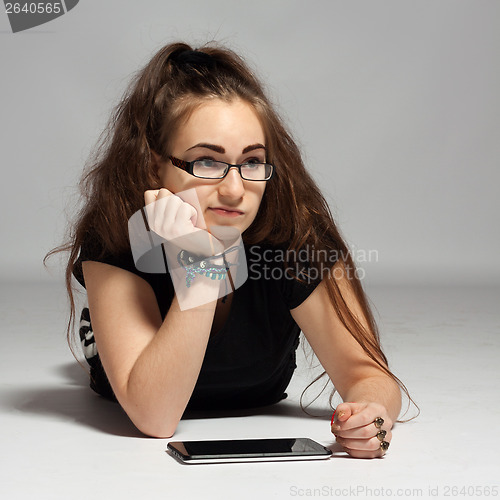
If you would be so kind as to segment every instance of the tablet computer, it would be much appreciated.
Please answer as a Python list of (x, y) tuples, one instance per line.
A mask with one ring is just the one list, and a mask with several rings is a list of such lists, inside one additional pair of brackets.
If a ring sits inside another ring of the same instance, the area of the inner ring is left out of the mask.
[(264, 439), (222, 440), (194, 441), (173, 441), (168, 443), (167, 451), (183, 463), (191, 464), (269, 461), (305, 460), (328, 459), (332, 454), (331, 450), (308, 438), (269, 438)]

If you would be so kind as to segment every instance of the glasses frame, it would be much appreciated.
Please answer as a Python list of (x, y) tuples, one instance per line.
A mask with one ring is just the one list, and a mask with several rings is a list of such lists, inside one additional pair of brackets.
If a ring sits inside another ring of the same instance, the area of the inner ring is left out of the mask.
[(196, 178), (200, 178), (210, 180), (219, 180), (225, 178), (229, 172), (231, 168), (237, 168), (238, 171), (241, 178), (244, 180), (255, 182), (266, 182), (270, 180), (274, 175), (275, 169), (274, 165), (264, 162), (263, 164), (269, 165), (271, 168), (271, 172), (270, 176), (266, 179), (249, 179), (242, 176), (241, 167), (249, 164), (250, 163), (236, 164), (231, 164), (226, 162), (220, 161), (216, 161), (217, 163), (221, 163), (226, 165), (226, 169), (224, 173), (221, 177), (204, 177), (196, 175), (193, 173), (195, 163), (201, 160), (196, 160), (188, 162), (172, 156), (168, 156), (173, 165), (185, 171)]

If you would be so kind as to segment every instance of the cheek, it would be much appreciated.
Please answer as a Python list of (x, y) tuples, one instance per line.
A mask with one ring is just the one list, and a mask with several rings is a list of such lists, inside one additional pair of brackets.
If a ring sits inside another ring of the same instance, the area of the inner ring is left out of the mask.
[(256, 193), (256, 210), (257, 212), (259, 208), (263, 198), (265, 191), (265, 185), (263, 188)]
[(196, 186), (196, 179), (193, 177), (188, 175), (177, 169), (168, 168), (163, 173), (160, 178), (163, 187), (174, 193), (181, 192), (192, 188)]
[(173, 192), (178, 191), (179, 179), (175, 172), (171, 169), (165, 166), (160, 173), (160, 181), (163, 187)]
[(189, 186), (195, 188), (196, 194), (200, 205), (202, 209), (206, 209), (210, 195), (213, 191), (214, 190), (209, 187), (211, 186)]

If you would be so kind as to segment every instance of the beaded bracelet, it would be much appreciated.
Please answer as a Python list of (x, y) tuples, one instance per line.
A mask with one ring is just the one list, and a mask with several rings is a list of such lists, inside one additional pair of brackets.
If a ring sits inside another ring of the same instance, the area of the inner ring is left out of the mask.
[[(221, 254), (213, 256), (202, 258), (185, 250), (181, 250), (177, 256), (178, 263), (186, 270), (186, 288), (190, 287), (197, 274), (204, 276), (213, 280), (219, 280), (226, 279), (230, 265), (225, 258), (225, 254), (238, 249), (238, 247), (232, 247)], [(209, 264), (209, 261), (216, 259), (222, 257), (226, 265), (222, 266), (213, 264)]]

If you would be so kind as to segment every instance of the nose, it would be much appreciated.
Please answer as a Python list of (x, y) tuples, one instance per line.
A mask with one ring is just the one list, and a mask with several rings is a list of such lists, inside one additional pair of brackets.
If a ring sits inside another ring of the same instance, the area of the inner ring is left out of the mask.
[(231, 167), (225, 178), (220, 181), (219, 188), (219, 192), (221, 196), (236, 199), (240, 198), (244, 195), (245, 190), (242, 179), (237, 168), (235, 167)]

